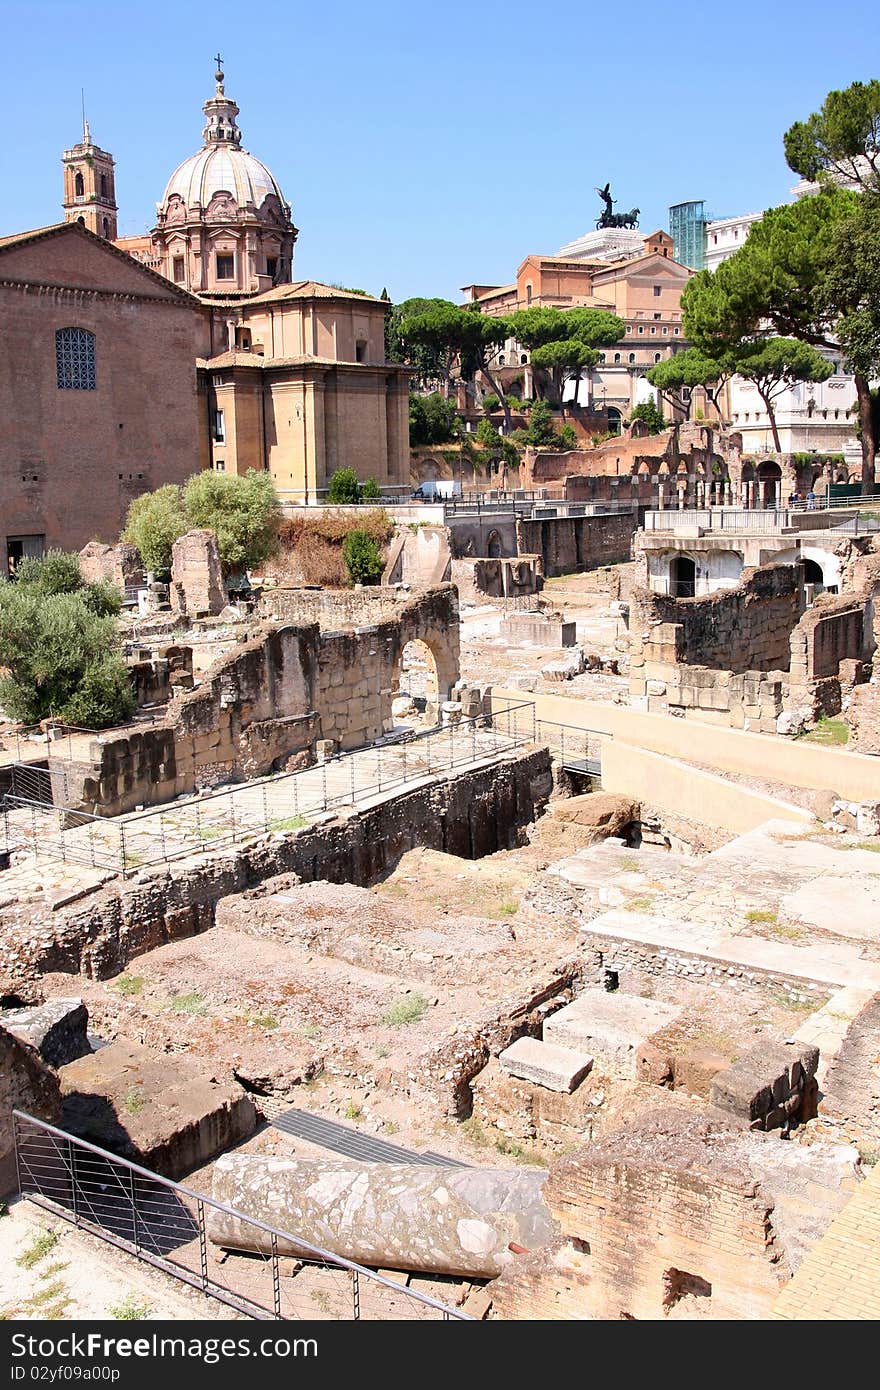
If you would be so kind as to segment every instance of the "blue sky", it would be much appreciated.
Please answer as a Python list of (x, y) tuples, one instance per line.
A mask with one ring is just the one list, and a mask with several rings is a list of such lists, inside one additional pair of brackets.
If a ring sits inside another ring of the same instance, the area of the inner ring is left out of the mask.
[(593, 186), (610, 180), (619, 207), (640, 206), (643, 231), (666, 225), (668, 203), (703, 196), (712, 215), (732, 215), (784, 201), (794, 180), (782, 157), (781, 132), (816, 108), (829, 89), (880, 75), (870, 1), (743, 0), (734, 8), (687, 0), (550, 7), (510, 0), (506, 3), (354, 3), (348, 0), (322, 5), (214, 0), (207, 7), (153, 0), (148, 4), (1, 0), (0, 76), (5, 128), (0, 235), (60, 220), (60, 150), (79, 139), (81, 85), (94, 139), (116, 157), (121, 234), (147, 230), (171, 169), (201, 144), (201, 105), (213, 90), (212, 55), (221, 47), (230, 95), (238, 102), (245, 145), (273, 169), (300, 227), (294, 273), (405, 297), (415, 294), (454, 296), (461, 284), (508, 282), (528, 252), (551, 253), (592, 226), (599, 207)]

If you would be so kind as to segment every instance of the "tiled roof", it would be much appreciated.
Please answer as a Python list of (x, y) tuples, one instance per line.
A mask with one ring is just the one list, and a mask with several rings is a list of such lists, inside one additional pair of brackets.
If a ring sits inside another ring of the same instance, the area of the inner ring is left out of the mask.
[(270, 303), (294, 299), (309, 299), (348, 300), (372, 304), (385, 303), (374, 296), (359, 294), (311, 280), (305, 280), (277, 286), (249, 300), (248, 303)]

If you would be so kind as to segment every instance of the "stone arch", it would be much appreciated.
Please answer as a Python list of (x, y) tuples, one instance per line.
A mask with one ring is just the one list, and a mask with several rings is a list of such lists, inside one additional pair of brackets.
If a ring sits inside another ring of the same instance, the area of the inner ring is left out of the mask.
[(503, 555), (503, 546), (501, 537), (498, 530), (494, 529), (489, 532), (487, 540), (487, 554), (489, 558), (501, 558)]
[(695, 597), (697, 569), (696, 559), (685, 553), (677, 553), (671, 557), (669, 567), (669, 592), (675, 597), (680, 598)]
[(432, 699), (428, 703), (427, 714), (439, 720), (439, 705), (451, 698), (452, 690), (460, 675), (458, 592), (452, 584), (426, 590), (408, 603), (400, 613), (391, 633), (392, 638), (390, 688), (387, 693), (388, 707), (384, 714), (386, 720), (391, 718), (391, 701), (401, 692), (401, 679), (406, 669), (405, 660), (406, 647), (413, 642), (422, 644), (411, 656), (419, 654), (430, 683)]
[[(839, 593), (841, 581), (841, 559), (830, 551), (818, 546), (808, 545), (800, 545), (772, 555), (772, 564), (795, 565), (801, 561), (805, 562), (805, 582), (817, 585), (813, 593), (830, 592)], [(817, 570), (821, 579), (816, 579)], [(807, 570), (808, 565), (815, 568)]]
[(769, 459), (759, 464), (757, 468), (757, 483), (758, 505), (767, 508), (774, 508), (780, 504), (781, 498), (782, 470), (777, 460)]

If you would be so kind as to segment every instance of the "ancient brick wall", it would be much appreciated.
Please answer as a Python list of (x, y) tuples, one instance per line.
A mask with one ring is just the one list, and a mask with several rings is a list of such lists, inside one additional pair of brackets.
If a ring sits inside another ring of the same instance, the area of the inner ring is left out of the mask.
[(402, 854), (418, 846), (475, 859), (518, 845), (525, 828), (540, 814), (553, 788), (549, 752), (543, 748), (449, 777), (443, 776), (374, 805), (298, 831), (277, 831), (211, 854), (209, 845), (194, 859), (141, 870), (135, 880), (117, 880), (66, 909), (38, 911), (30, 903), (24, 912), (12, 902), (0, 910), (0, 987), (5, 994), (24, 987), (25, 982), (52, 971), (106, 978), (121, 972), (132, 958), (170, 941), (192, 936), (212, 927), (217, 901), (279, 874), (293, 872), (306, 881), (322, 880), (370, 886), (395, 865)]
[(392, 617), (405, 601), (395, 587), (382, 585), (349, 590), (339, 590), (310, 587), (281, 587), (265, 591), (258, 602), (257, 612), (260, 617), (272, 623), (317, 624), (324, 630), (375, 623), (385, 618)]
[[(94, 538), (110, 543), (118, 537), (131, 499), (162, 484), (182, 482), (200, 467), (200, 445), (208, 417), (197, 392), (196, 365), (208, 316), (200, 306), (97, 239), (68, 230), (3, 253), (3, 285), (0, 289), (0, 414), (5, 422), (0, 444), (0, 508), (7, 536), (45, 536), (46, 546), (78, 549)], [(95, 389), (58, 389), (55, 333), (71, 327), (94, 334)]]
[(749, 1169), (748, 1150), (733, 1125), (666, 1108), (554, 1164), (543, 1195), (567, 1239), (567, 1246), (531, 1256), (492, 1284), (495, 1313), (504, 1318), (529, 1317), (621, 1319), (657, 1319), (668, 1316), (750, 1319), (766, 1317), (791, 1270), (775, 1237), (772, 1222), (773, 1202)]
[(162, 724), (132, 732), (104, 735), (90, 746), (90, 763), (67, 765), (67, 803), (97, 814), (114, 815), (141, 805), (157, 805), (197, 788), (275, 771), (291, 755), (309, 749), (320, 736), (347, 750), (374, 740), (384, 734), (398, 686), (404, 648), (410, 640), (423, 641), (434, 661), (438, 702), (447, 699), (459, 674), (458, 598), (454, 585), (443, 585), (396, 606), (395, 616), (374, 624), (334, 631), (320, 630), (316, 624), (281, 627), (261, 633), (215, 664), (199, 688), (175, 697)]
[(768, 566), (744, 570), (739, 585), (703, 597), (679, 599), (642, 589), (632, 591), (630, 626), (634, 649), (641, 647), (645, 662), (678, 662), (736, 672), (787, 670), (790, 659), (790, 637), (803, 609), (797, 568), (793, 566)]
[(58, 1078), (52, 1068), (45, 1063), (36, 1049), (21, 1041), (5, 1029), (0, 1027), (0, 1197), (16, 1188), (16, 1170), (12, 1110), (18, 1109), (51, 1123), (60, 1124), (61, 1112), (61, 1094)]
[(548, 577), (591, 569), (630, 560), (632, 538), (638, 521), (635, 513), (624, 512), (573, 518), (552, 518), (518, 519), (516, 524), (518, 552), (525, 554), (535, 554), (542, 557), (544, 573)]

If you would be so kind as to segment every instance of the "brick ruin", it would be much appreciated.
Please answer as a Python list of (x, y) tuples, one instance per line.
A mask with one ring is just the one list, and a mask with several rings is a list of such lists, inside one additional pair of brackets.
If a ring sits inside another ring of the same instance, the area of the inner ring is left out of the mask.
[(737, 728), (794, 734), (824, 715), (836, 715), (849, 706), (856, 690), (871, 678), (873, 654), (877, 645), (875, 603), (877, 556), (871, 556), (869, 568), (855, 568), (850, 590), (840, 595), (821, 594), (806, 611), (802, 578), (797, 566), (772, 564), (744, 570), (737, 585), (702, 597), (680, 599), (639, 588), (633, 589), (630, 605), (630, 698), (649, 710), (659, 709)]
[[(392, 702), (397, 693), (404, 649), (412, 641), (424, 644), (432, 664), (435, 708), (450, 696), (459, 675), (458, 597), (453, 585), (444, 585), (387, 608), (381, 618), (374, 612), (383, 599), (341, 595), (342, 622), (333, 597), (308, 591), (273, 594), (270, 603), (279, 614), (297, 613), (298, 620), (267, 624), (210, 669), (199, 688), (175, 694), (160, 723), (103, 735), (91, 743), (89, 763), (65, 764), (67, 804), (100, 814), (115, 815), (141, 805), (158, 805), (186, 792), (279, 769), (294, 755), (309, 752), (319, 738), (348, 750), (376, 740), (390, 728)], [(374, 620), (363, 625), (355, 622), (360, 611)]]
[(638, 1113), (628, 1125), (555, 1164), (543, 1192), (564, 1238), (520, 1261), (492, 1284), (494, 1314), (502, 1318), (635, 1319), (688, 1318), (757, 1319), (770, 1317), (776, 1298), (803, 1254), (789, 1216), (790, 1186), (810, 1184), (816, 1189), (839, 1186), (842, 1174), (827, 1172), (828, 1160), (822, 1153), (802, 1148), (790, 1163), (775, 1139), (745, 1134), (721, 1116), (689, 1113), (669, 1105)]

